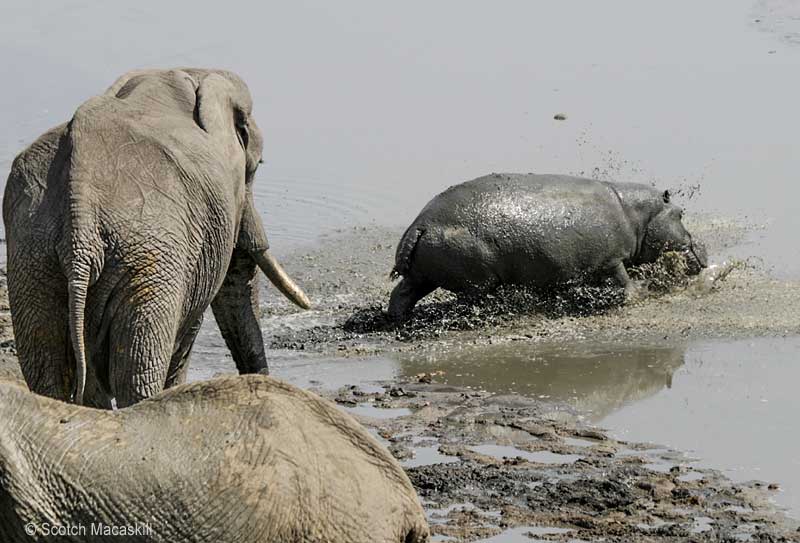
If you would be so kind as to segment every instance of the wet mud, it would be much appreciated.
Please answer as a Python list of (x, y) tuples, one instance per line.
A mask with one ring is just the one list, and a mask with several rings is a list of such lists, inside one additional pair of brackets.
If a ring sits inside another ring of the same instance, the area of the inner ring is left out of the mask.
[(800, 282), (774, 279), (757, 259), (723, 257), (728, 249), (742, 242), (757, 226), (738, 224), (731, 220), (703, 216), (687, 220), (689, 230), (708, 244), (713, 267), (695, 278), (673, 273), (670, 262), (632, 272), (632, 276), (639, 279), (641, 293), (631, 302), (622, 305), (622, 292), (612, 287), (581, 287), (549, 292), (534, 292), (521, 289), (502, 289), (476, 299), (462, 299), (439, 289), (419, 303), (410, 321), (398, 327), (386, 320), (384, 313), (393, 282), (389, 279), (396, 244), (403, 230), (378, 227), (358, 228), (338, 233), (322, 240), (321, 247), (285, 259), (291, 274), (304, 286), (314, 303), (314, 311), (296, 313), (270, 289), (267, 298), (267, 318), (264, 322), (271, 348), (349, 356), (362, 356), (387, 352), (425, 351), (447, 349), (449, 344), (494, 344), (518, 341), (540, 343), (578, 342), (659, 343), (714, 338), (736, 338), (770, 335), (788, 335), (800, 332), (800, 315), (790, 309), (800, 303)]
[(421, 374), (405, 382), (385, 383), (380, 391), (351, 386), (327, 395), (368, 427), (404, 465), (425, 506), (436, 541), (508, 541), (800, 541), (797, 522), (776, 511), (769, 499), (778, 486), (756, 481), (735, 485), (716, 471), (692, 467), (692, 459), (679, 452), (652, 445), (611, 439), (604, 431), (585, 423), (579, 411), (558, 403), (538, 401), (518, 395), (506, 395), (436, 384), (436, 374)]

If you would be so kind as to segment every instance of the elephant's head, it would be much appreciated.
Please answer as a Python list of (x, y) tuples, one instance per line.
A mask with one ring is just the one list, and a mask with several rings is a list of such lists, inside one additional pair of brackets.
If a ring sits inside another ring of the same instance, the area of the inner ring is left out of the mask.
[(198, 122), (210, 134), (221, 133), (231, 141), (236, 141), (241, 152), (240, 158), (243, 162), (243, 182), (246, 188), (245, 201), (239, 226), (237, 248), (247, 252), (274, 285), (292, 302), (305, 309), (310, 308), (310, 300), (270, 253), (266, 234), (261, 220), (255, 208), (252, 189), (252, 184), (258, 165), (262, 162), (263, 140), (261, 132), (252, 115), (252, 99), (245, 83), (235, 74), (225, 71), (210, 71), (186, 70), (198, 79), (197, 101)]
[(707, 266), (707, 253), (702, 243), (694, 240), (682, 223), (683, 210), (679, 207), (670, 202), (669, 192), (665, 191), (661, 196), (663, 204), (647, 224), (639, 255), (639, 263), (648, 263), (655, 262), (665, 251), (675, 251), (681, 253), (685, 256), (689, 274), (697, 274)]
[(150, 70), (130, 72), (114, 83), (106, 93), (121, 97), (140, 91), (150, 85), (164, 84), (185, 85), (193, 88), (193, 93), (184, 93), (189, 99), (171, 105), (191, 114), (196, 124), (211, 137), (217, 140), (219, 146), (226, 154), (226, 159), (231, 162), (239, 178), (234, 181), (244, 186), (244, 201), (239, 215), (238, 234), (236, 248), (249, 254), (269, 279), (286, 297), (299, 306), (306, 309), (310, 308), (310, 301), (269, 252), (269, 246), (264, 228), (254, 204), (252, 185), (258, 166), (262, 162), (263, 136), (252, 114), (252, 100), (248, 87), (239, 76), (229, 71), (187, 68), (172, 71)]

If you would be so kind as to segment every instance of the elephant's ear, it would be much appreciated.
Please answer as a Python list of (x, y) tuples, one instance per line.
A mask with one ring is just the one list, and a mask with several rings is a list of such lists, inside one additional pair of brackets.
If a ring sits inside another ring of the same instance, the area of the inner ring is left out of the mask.
[(200, 80), (196, 93), (195, 120), (197, 125), (223, 145), (231, 143), (235, 146), (238, 139), (238, 145), (244, 153), (246, 181), (251, 181), (262, 157), (263, 139), (257, 125), (251, 117), (252, 109), (252, 99), (245, 83), (233, 73), (224, 71), (207, 72)]
[(200, 127), (212, 136), (217, 136), (231, 134), (234, 128), (235, 105), (233, 101), (234, 87), (228, 80), (218, 74), (210, 73), (203, 78), (197, 90), (196, 120)]

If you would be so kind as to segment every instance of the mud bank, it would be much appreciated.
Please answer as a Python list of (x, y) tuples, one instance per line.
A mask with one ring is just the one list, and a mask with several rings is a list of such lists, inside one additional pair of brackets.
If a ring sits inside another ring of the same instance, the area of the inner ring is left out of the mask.
[[(793, 309), (800, 301), (800, 282), (774, 279), (758, 260), (740, 257), (760, 227), (720, 218), (695, 216), (689, 229), (708, 244), (712, 261), (725, 270), (713, 282), (701, 276), (645, 293), (637, 302), (621, 306), (609, 292), (585, 290), (543, 301), (530, 293), (500, 292), (480, 301), (459, 299), (438, 291), (419, 304), (412, 322), (396, 329), (381, 318), (393, 284), (388, 277), (401, 229), (355, 228), (327, 237), (319, 247), (286, 258), (287, 266), (310, 293), (316, 305), (312, 312), (296, 313), (269, 291), (264, 326), (274, 357), (290, 351), (308, 357), (353, 357), (379, 361), (381, 353), (401, 362), (402, 371), (380, 394), (344, 389), (331, 396), (362, 419), (405, 464), (426, 505), (439, 540), (472, 541), (494, 537), (502, 541), (548, 540), (553, 541), (798, 541), (797, 524), (776, 511), (771, 501), (781, 481), (734, 483), (717, 471), (695, 468), (685, 454), (658, 446), (619, 441), (587, 423), (666, 386), (682, 363), (686, 345), (698, 341), (799, 335), (800, 317)], [(538, 373), (533, 363), (510, 372), (513, 359), (566, 351), (562, 356), (597, 360), (604, 350), (614, 359), (606, 376), (569, 366), (564, 395), (553, 389), (560, 380)], [(412, 375), (441, 371), (448, 386), (416, 383)], [(562, 405), (560, 398), (570, 395), (580, 400)], [(549, 390), (537, 390), (536, 379), (544, 380)], [(507, 394), (513, 388), (525, 394)]]
[(759, 482), (734, 484), (717, 472), (692, 468), (691, 460), (681, 453), (653, 445), (614, 440), (602, 430), (582, 422), (581, 414), (563, 405), (546, 403), (516, 395), (502, 395), (435, 384), (436, 375), (422, 374), (412, 381), (385, 383), (380, 391), (351, 386), (326, 395), (367, 425), (404, 465), (427, 510), (436, 541), (476, 541), (502, 534), (497, 541), (590, 541), (800, 541), (797, 522), (778, 513), (768, 500), (778, 485)]

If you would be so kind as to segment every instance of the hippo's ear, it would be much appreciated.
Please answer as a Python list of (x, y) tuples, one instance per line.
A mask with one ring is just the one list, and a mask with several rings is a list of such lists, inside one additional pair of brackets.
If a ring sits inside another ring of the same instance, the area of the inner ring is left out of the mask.
[(670, 195), (671, 197), (669, 190), (665, 190), (662, 195), (662, 200), (663, 198), (664, 203), (670, 203)]

